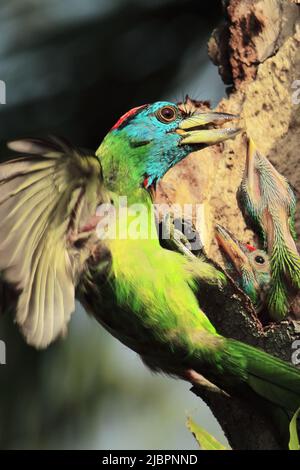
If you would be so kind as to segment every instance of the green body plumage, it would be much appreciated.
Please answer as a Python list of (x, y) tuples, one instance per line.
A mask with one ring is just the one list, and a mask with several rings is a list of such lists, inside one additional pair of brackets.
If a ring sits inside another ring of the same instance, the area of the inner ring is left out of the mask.
[(239, 189), (238, 198), (242, 209), (251, 225), (262, 238), (264, 246), (270, 256), (271, 272), (272, 279), (268, 297), (268, 306), (270, 314), (274, 320), (282, 320), (289, 311), (290, 299), (295, 292), (300, 289), (300, 258), (293, 237), (295, 235), (294, 224), (295, 207), (296, 203), (294, 194), (286, 179), (280, 175), (268, 160), (255, 148), (254, 144), (250, 140), (248, 148), (246, 168), (242, 183)]
[(107, 243), (112, 256), (112, 264), (109, 279), (103, 279), (102, 270), (97, 276), (97, 266), (89, 269), (82, 278), (77, 296), (83, 304), (111, 334), (140, 355), (144, 363), (154, 371), (160, 371), (183, 378), (189, 378), (188, 371), (192, 369), (201, 374), (229, 393), (248, 396), (257, 395), (262, 401), (266, 399), (269, 405), (285, 409), (286, 416), (285, 429), (288, 429), (290, 414), (300, 403), (300, 373), (297, 369), (254, 348), (220, 336), (199, 306), (198, 300), (201, 298), (200, 281), (208, 283), (216, 289), (216, 295), (220, 296), (226, 282), (223, 274), (205, 262), (198, 259), (193, 260), (161, 248), (157, 240), (115, 240)]

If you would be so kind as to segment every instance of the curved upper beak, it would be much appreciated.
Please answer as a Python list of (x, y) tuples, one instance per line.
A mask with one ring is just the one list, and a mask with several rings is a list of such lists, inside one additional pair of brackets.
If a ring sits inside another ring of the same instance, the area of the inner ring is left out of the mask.
[(242, 244), (233, 238), (230, 234), (225, 228), (220, 225), (216, 225), (216, 238), (218, 243), (220, 247), (233, 265), (238, 273), (242, 274), (243, 271), (248, 270), (253, 270), (246, 255), (242, 248)]
[(224, 121), (229, 121), (240, 118), (239, 116), (231, 114), (214, 112), (204, 112), (195, 114), (181, 121), (176, 132), (182, 136), (180, 144), (201, 144), (212, 145), (234, 137), (242, 130), (239, 128), (230, 127), (226, 128), (215, 128), (216, 124), (224, 123)]

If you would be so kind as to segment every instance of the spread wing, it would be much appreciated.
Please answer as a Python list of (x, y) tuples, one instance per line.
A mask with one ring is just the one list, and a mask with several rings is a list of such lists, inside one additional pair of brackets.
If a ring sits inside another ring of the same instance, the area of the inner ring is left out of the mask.
[(0, 270), (4, 281), (15, 287), (20, 294), (17, 301), (16, 319), (28, 343), (40, 348), (45, 347), (64, 331), (74, 309), (75, 298), (76, 264), (72, 261), (70, 235), (86, 224), (95, 213), (97, 205), (104, 199), (101, 168), (97, 158), (73, 147), (56, 137), (48, 140), (21, 140), (9, 143), (9, 148), (24, 155), (0, 165)]

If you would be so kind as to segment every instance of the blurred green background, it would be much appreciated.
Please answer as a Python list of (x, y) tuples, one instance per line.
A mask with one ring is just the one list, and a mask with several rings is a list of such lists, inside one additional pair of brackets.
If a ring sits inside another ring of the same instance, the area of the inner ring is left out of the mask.
[[(94, 149), (119, 116), (133, 106), (162, 99), (182, 100), (186, 94), (197, 99), (210, 99), (213, 106), (226, 92), (216, 69), (207, 59), (206, 42), (211, 32), (221, 19), (222, 13), (219, 0), (44, 0), (0, 0), (0, 79), (6, 82), (6, 105), (0, 105), (1, 159), (5, 159), (5, 141), (12, 138), (53, 134), (61, 135), (78, 145)], [(190, 392), (188, 384), (165, 377), (151, 374), (135, 354), (120, 344), (106, 332), (78, 306), (71, 322), (67, 338), (57, 342), (45, 351), (36, 351), (25, 344), (9, 315), (0, 316), (0, 339), (6, 342), (7, 365), (0, 365), (0, 449), (47, 449), (56, 448), (79, 449), (194, 449), (198, 447), (184, 425), (188, 413), (224, 443), (222, 432), (206, 406)]]

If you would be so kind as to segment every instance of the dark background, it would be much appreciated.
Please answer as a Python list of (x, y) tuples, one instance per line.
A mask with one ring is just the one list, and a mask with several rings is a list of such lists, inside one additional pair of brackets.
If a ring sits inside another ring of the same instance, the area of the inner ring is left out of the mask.
[[(5, 142), (9, 139), (27, 136), (61, 135), (78, 145), (93, 149), (97, 148), (101, 140), (120, 115), (134, 106), (163, 99), (182, 100), (186, 93), (197, 99), (211, 99), (213, 106), (225, 92), (216, 70), (207, 58), (206, 43), (211, 32), (221, 19), (221, 1), (212, 0), (0, 0), (0, 79), (6, 83), (6, 104), (0, 105), (0, 145), (1, 159), (6, 159)], [(38, 352), (26, 346), (11, 318), (5, 316), (0, 319), (0, 339), (6, 342), (7, 365), (0, 365), (0, 448), (153, 448), (194, 448), (195, 443), (183, 424), (189, 412), (219, 438), (221, 433), (207, 409), (189, 393), (187, 385), (173, 380), (151, 375), (132, 352), (120, 345), (89, 318), (79, 306), (72, 320), (67, 340), (58, 342), (46, 351)]]

